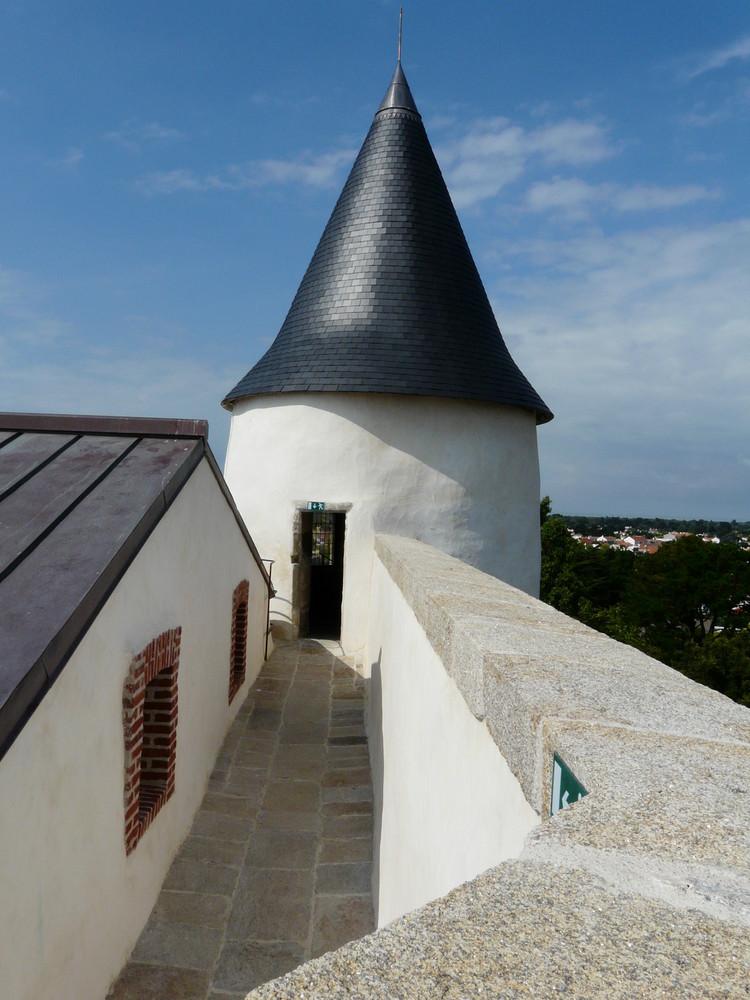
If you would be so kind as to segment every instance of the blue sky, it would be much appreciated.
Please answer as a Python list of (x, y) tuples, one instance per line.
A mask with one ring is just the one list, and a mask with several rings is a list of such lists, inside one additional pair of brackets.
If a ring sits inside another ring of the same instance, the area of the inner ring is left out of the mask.
[[(526, 2), (454, 4), (413, 0), (404, 10), (404, 67), (510, 351), (557, 418), (539, 429), (542, 488), (559, 511), (749, 519), (750, 508), (750, 5), (740, 2)], [(398, 3), (351, 0), (252, 2), (0, 2), (0, 405), (3, 409), (208, 417), (213, 449), (222, 463), (230, 419), (218, 404), (274, 339), (395, 66)]]

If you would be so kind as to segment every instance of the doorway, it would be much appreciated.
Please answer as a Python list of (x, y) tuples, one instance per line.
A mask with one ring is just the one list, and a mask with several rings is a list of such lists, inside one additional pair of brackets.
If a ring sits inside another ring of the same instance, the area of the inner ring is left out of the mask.
[(301, 515), (300, 534), (301, 538), (300, 571), (298, 576), (300, 617), (299, 622), (299, 635), (317, 638), (339, 639), (341, 632), (341, 611), (342, 607), (345, 525), (345, 512), (303, 511)]

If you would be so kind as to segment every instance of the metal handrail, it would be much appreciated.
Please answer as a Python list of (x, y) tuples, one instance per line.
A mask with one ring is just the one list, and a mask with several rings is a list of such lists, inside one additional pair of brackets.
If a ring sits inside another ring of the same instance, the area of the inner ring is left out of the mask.
[(264, 660), (268, 660), (268, 638), (271, 633), (270, 616), (270, 602), (272, 598), (276, 593), (271, 583), (272, 572), (272, 568), (275, 560), (271, 559), (262, 559), (261, 562), (269, 564), (268, 573), (269, 585), (267, 604), (267, 617), (265, 639)]

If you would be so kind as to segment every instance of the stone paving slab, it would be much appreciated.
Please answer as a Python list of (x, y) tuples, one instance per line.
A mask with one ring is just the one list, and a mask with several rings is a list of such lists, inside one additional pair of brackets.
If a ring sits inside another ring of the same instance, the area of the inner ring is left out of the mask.
[(303, 869), (310, 870), (315, 866), (319, 848), (317, 838), (311, 838), (307, 832), (294, 832), (272, 829), (257, 829), (248, 850), (246, 858), (247, 864), (256, 868), (264, 868)]
[(153, 911), (129, 961), (107, 996), (110, 1000), (241, 1000), (250, 990), (374, 929), (371, 892), (372, 864), (372, 787), (363, 725), (364, 681), (334, 643), (278, 643), (226, 736), (193, 827), (174, 860)]
[(318, 858), (321, 865), (331, 863), (361, 861), (369, 861), (372, 855), (371, 846), (367, 838), (349, 838), (342, 839), (323, 839), (321, 848)]
[(316, 869), (316, 890), (319, 894), (348, 895), (365, 895), (370, 891), (371, 873), (371, 866), (369, 862), (359, 863), (346, 863), (319, 864)]
[(214, 861), (218, 863), (239, 867), (245, 855), (246, 844), (242, 843), (219, 841), (195, 836), (191, 834), (184, 842), (175, 860), (185, 859), (203, 861)]
[(161, 893), (153, 912), (153, 921), (163, 923), (182, 924), (213, 929), (222, 929), (226, 922), (231, 902), (231, 897), (203, 892), (178, 892), (164, 889)]
[[(244, 998), (248, 990), (295, 968), (305, 960), (306, 952), (303, 946), (288, 942), (260, 942), (249, 941), (228, 941), (213, 977), (214, 986), (223, 991), (229, 989), (238, 991), (236, 995)], [(223, 992), (211, 994), (215, 996), (223, 996)]]
[(109, 1000), (132, 1000), (136, 998), (143, 1000), (204, 1000), (208, 991), (210, 978), (209, 973), (186, 969), (147, 965), (131, 961), (126, 967), (117, 982), (108, 995)]
[(319, 895), (315, 901), (313, 937), (312, 944), (312, 957), (318, 957), (339, 947), (341, 942), (352, 941), (369, 933), (371, 926), (371, 914), (370, 901), (367, 895)]
[(243, 868), (240, 874), (234, 903), (226, 934), (228, 940), (277, 940), (292, 941), (303, 946), (308, 938), (310, 915), (310, 901), (313, 895), (314, 879), (312, 870), (259, 869)]
[(206, 891), (210, 893), (232, 895), (235, 885), (237, 872), (235, 868), (211, 861), (177, 858), (173, 863), (165, 879), (163, 889), (169, 890), (198, 891)]
[(189, 927), (176, 923), (162, 923), (150, 919), (134, 950), (132, 957), (135, 962), (169, 966), (176, 968), (210, 971), (213, 967), (221, 949), (222, 935), (220, 929), (204, 927)]

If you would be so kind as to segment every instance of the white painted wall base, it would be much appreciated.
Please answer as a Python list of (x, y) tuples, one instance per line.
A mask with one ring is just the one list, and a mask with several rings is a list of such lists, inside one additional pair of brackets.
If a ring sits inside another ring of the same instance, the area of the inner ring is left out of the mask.
[(444, 893), (491, 867), (520, 854), (527, 833), (539, 823), (539, 817), (526, 800), (520, 786), (483, 723), (477, 721), (428, 640), (409, 605), (376, 555), (373, 560), (370, 612), (366, 654), (371, 673), (368, 689), (367, 723), (375, 804), (375, 851), (373, 885), (378, 927)]

